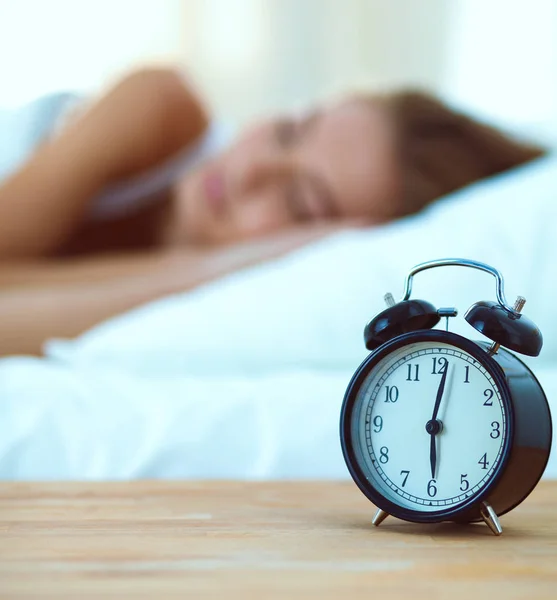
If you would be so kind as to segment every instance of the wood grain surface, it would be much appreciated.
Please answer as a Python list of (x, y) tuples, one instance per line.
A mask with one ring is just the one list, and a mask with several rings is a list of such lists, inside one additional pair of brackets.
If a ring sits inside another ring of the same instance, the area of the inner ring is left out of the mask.
[(542, 483), (521, 506), (501, 519), (505, 533), (497, 539), (484, 524), (465, 526), (446, 524), (418, 526), (389, 518), (377, 529), (370, 525), (374, 509), (352, 483), (134, 482), (130, 483), (4, 484), (0, 486), (0, 598), (69, 598), (243, 598), (410, 599), (488, 598), (492, 600), (557, 598), (557, 483)]

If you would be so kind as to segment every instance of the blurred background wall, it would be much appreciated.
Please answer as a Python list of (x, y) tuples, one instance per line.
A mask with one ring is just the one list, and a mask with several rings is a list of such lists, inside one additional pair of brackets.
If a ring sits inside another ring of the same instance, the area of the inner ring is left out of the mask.
[(0, 0), (0, 105), (15, 105), (52, 90), (76, 89), (94, 93), (131, 68), (146, 64), (175, 63), (191, 73), (208, 97), (216, 112), (233, 126), (239, 126), (254, 115), (279, 108), (297, 106), (338, 91), (356, 87), (387, 88), (403, 85), (418, 85), (434, 91), (475, 113), (511, 126), (532, 125), (540, 129), (557, 128), (557, 0), (531, 0), (527, 3), (502, 0), (43, 0)]

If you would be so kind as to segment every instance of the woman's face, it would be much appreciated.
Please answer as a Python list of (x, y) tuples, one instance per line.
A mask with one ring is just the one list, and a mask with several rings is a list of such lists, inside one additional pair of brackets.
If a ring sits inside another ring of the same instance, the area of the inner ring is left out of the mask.
[(184, 241), (201, 244), (225, 244), (273, 233), (295, 224), (325, 220), (356, 220), (381, 221), (389, 216), (394, 194), (394, 158), (392, 132), (386, 114), (380, 104), (354, 99), (324, 108), (302, 117), (273, 118), (259, 123), (245, 131), (229, 148), (183, 179), (177, 186), (173, 213), (168, 236), (174, 242)]

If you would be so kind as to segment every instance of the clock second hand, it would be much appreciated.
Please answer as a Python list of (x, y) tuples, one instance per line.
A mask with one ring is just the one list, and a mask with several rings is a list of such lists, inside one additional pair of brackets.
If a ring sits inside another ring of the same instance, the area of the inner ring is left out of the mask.
[(431, 420), (426, 423), (426, 430), (430, 435), (430, 462), (432, 479), (435, 479), (435, 474), (437, 462), (436, 441), (436, 435), (440, 432), (441, 426), (437, 418), (438, 413), (444, 390), (449, 367), (448, 360), (438, 388), (435, 404)]

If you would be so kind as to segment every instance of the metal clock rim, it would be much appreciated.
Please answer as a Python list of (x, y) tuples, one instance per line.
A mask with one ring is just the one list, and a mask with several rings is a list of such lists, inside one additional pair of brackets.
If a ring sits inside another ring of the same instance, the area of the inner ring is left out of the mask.
[[(355, 372), (347, 387), (341, 410), (340, 433), (342, 451), (351, 476), (362, 493), (377, 507), (400, 519), (412, 522), (430, 523), (448, 520), (458, 521), (459, 517), (470, 511), (471, 507), (478, 505), (486, 498), (497, 484), (504, 473), (510, 457), (510, 448), (514, 433), (514, 415), (509, 394), (501, 367), (476, 343), (455, 333), (438, 330), (422, 330), (404, 334), (384, 344), (366, 358)], [(481, 491), (457, 507), (437, 511), (423, 512), (402, 507), (396, 504), (384, 496), (371, 484), (358, 464), (352, 443), (352, 436), (350, 432), (351, 417), (357, 393), (363, 380), (374, 366), (387, 355), (401, 347), (420, 341), (434, 341), (450, 344), (467, 352), (479, 360), (493, 378), (500, 392), (508, 421), (507, 431), (502, 450), (502, 457), (490, 480)]]

